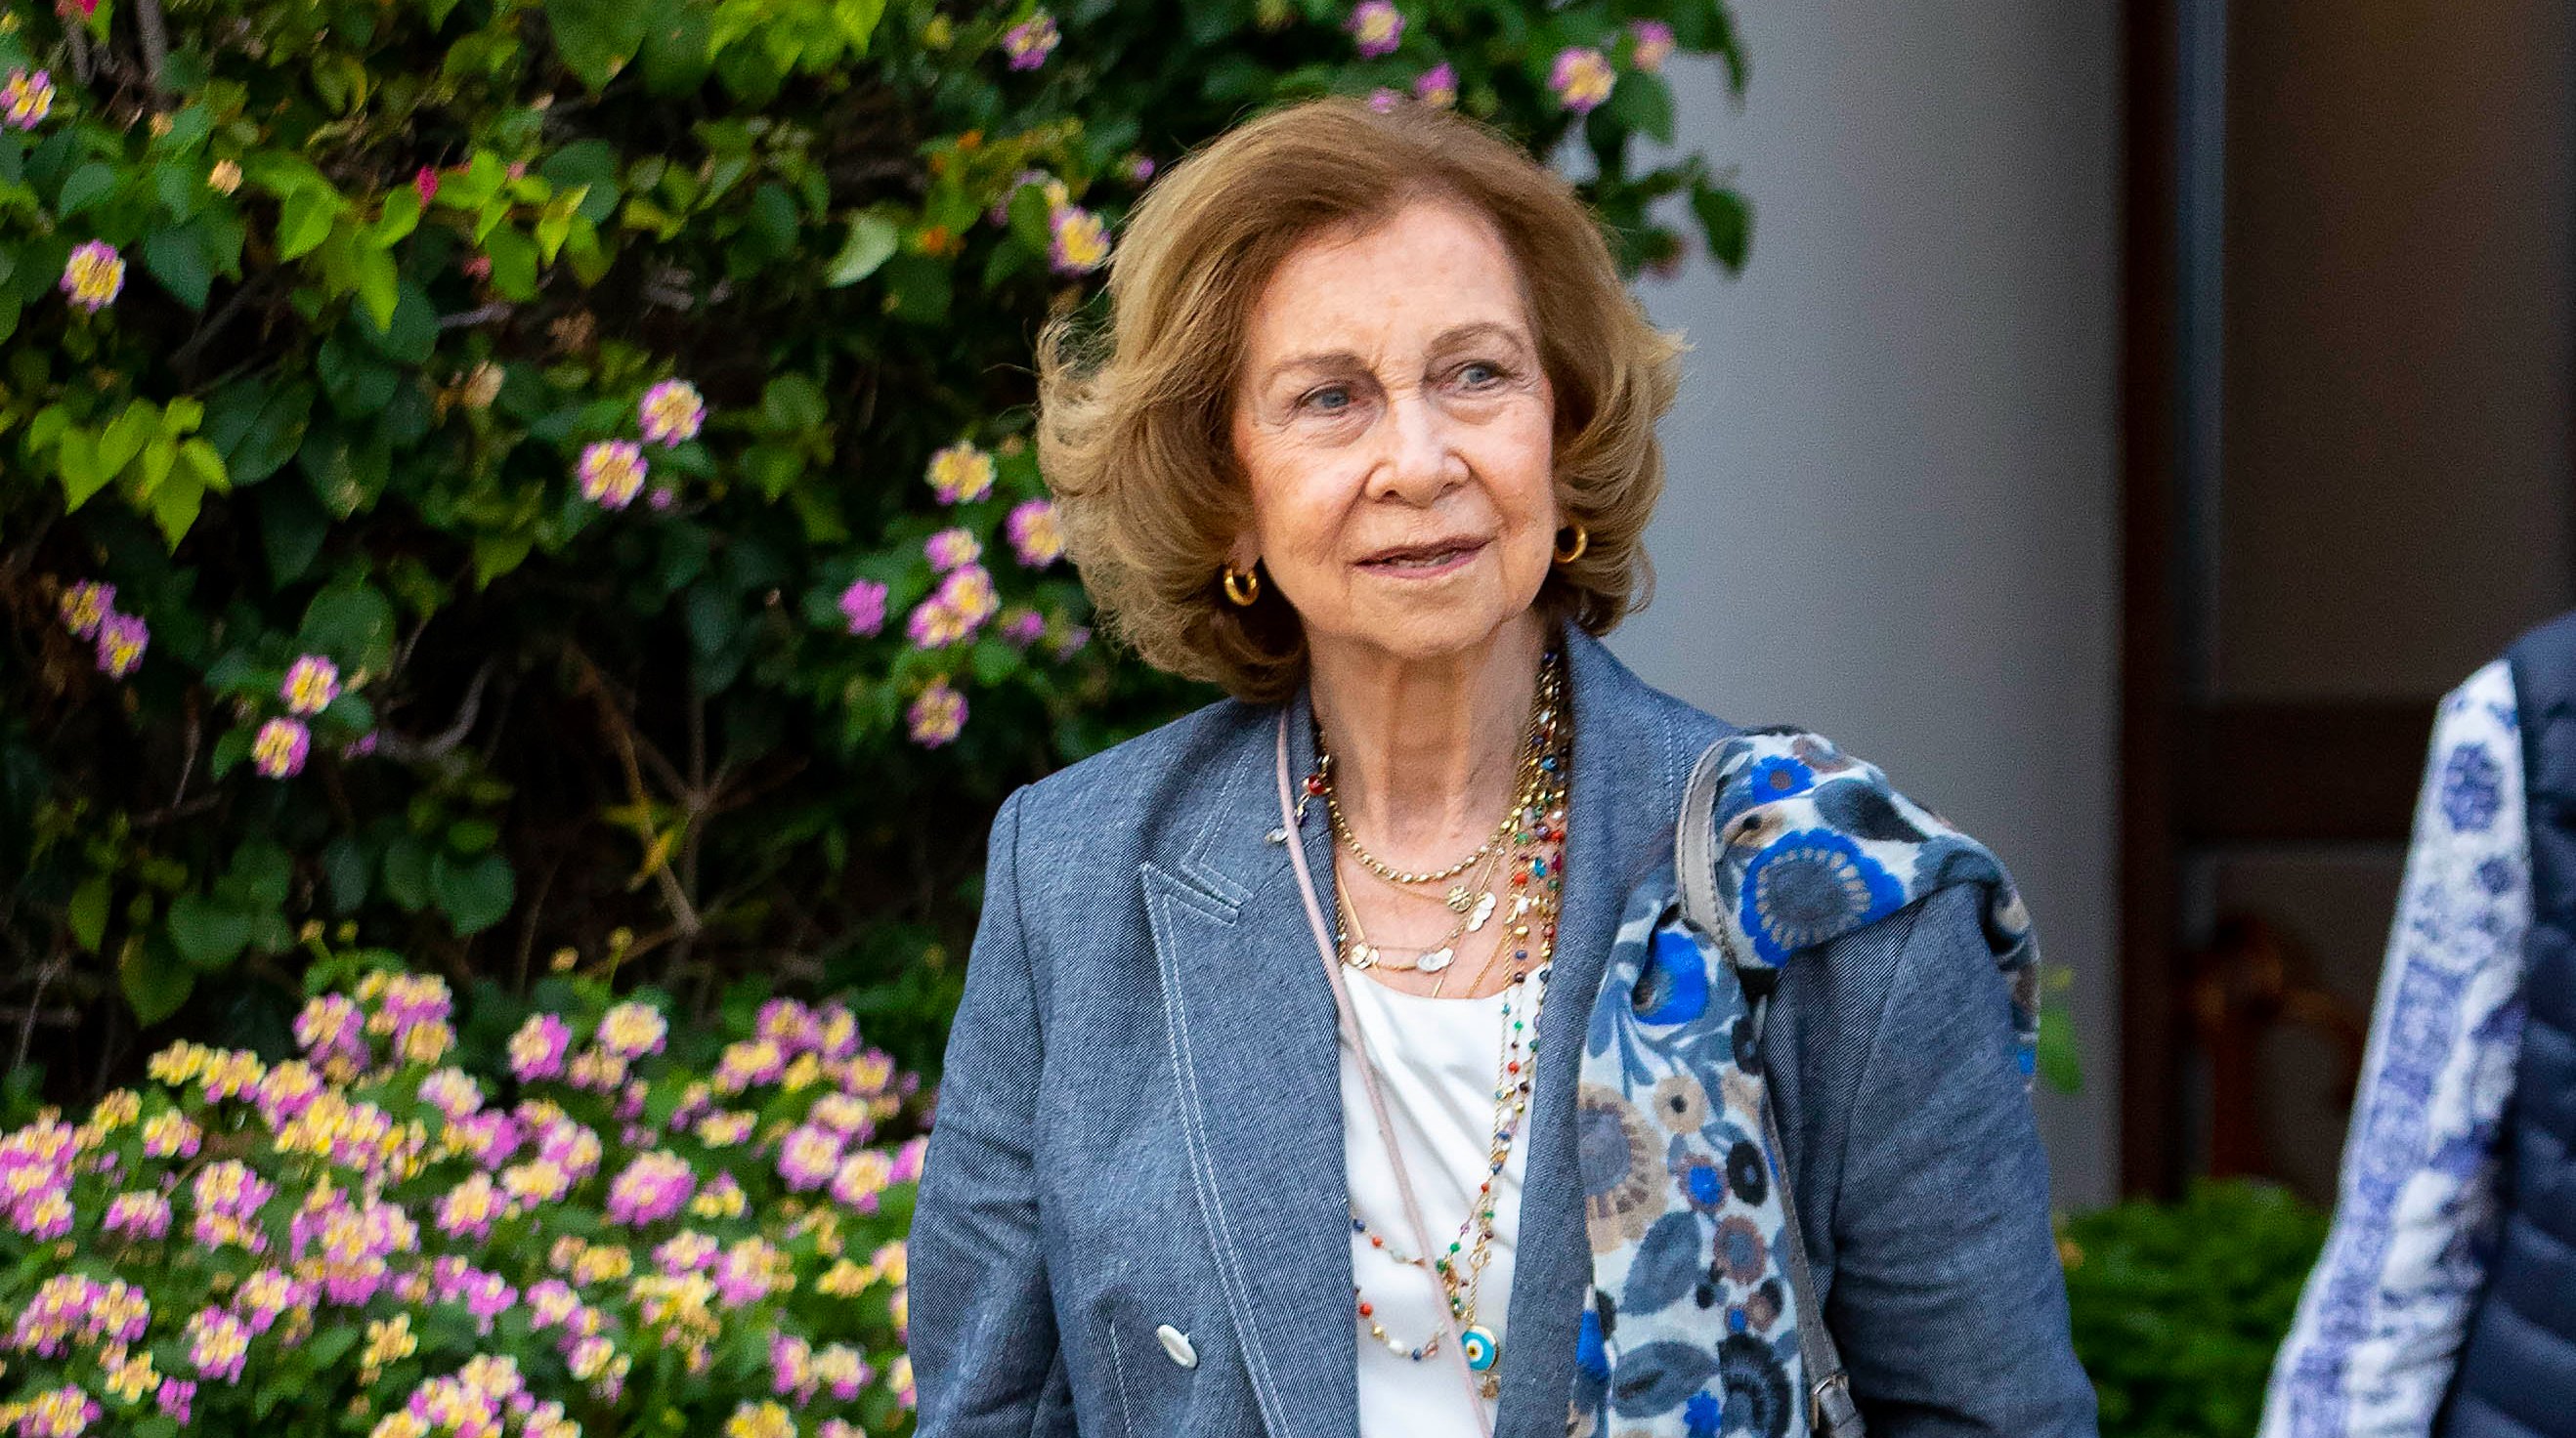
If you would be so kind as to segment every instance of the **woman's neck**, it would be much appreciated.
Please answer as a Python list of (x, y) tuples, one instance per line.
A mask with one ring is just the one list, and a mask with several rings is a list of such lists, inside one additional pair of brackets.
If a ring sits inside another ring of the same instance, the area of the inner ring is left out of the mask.
[(1402, 658), (1371, 647), (1322, 645), (1312, 650), (1310, 689), (1331, 762), (1336, 800), (1361, 841), (1384, 862), (1402, 868), (1440, 868), (1486, 838), (1512, 799), (1539, 665), (1549, 633), (1545, 621), (1529, 612), (1467, 650), (1429, 660)]

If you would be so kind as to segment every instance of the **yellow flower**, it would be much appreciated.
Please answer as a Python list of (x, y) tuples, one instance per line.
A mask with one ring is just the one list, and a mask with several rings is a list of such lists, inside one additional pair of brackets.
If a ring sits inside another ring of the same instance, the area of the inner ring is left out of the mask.
[(242, 179), (242, 170), (238, 163), (228, 158), (217, 162), (210, 170), (207, 181), (210, 187), (221, 193), (229, 195), (235, 192)]
[(725, 1428), (726, 1438), (796, 1438), (797, 1429), (793, 1418), (784, 1407), (773, 1401), (764, 1401), (756, 1406), (745, 1402), (727, 1422)]

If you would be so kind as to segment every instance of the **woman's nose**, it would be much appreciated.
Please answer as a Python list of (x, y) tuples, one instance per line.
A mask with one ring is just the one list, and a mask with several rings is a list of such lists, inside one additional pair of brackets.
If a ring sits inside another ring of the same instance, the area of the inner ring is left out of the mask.
[(1430, 395), (1418, 387), (1394, 392), (1383, 420), (1382, 453), (1372, 488), (1375, 493), (1391, 494), (1416, 504), (1429, 504), (1461, 477), (1462, 467), (1451, 464), (1454, 445), (1450, 419)]

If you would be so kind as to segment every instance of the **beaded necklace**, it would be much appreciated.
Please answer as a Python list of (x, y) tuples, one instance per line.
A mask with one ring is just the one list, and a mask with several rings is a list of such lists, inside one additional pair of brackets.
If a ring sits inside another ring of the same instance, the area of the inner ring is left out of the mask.
[[(1437, 1255), (1408, 1255), (1392, 1247), (1350, 1206), (1353, 1230), (1398, 1263), (1433, 1272), (1459, 1325), (1462, 1355), (1489, 1399), (1499, 1393), (1499, 1340), (1474, 1320), (1483, 1273), (1491, 1261), (1498, 1204), (1493, 1191), (1523, 1124), (1534, 1079), (1537, 1025), (1551, 971), (1563, 858), (1570, 735), (1563, 723), (1561, 656), (1551, 650), (1542, 661), (1522, 768), (1524, 781), (1496, 834), (1467, 859), (1442, 871), (1416, 875), (1387, 871), (1350, 836), (1332, 792), (1328, 757), (1318, 730), (1316, 771), (1306, 779), (1306, 792), (1324, 797), (1345, 843), (1371, 871), (1398, 882), (1425, 884), (1455, 877), (1491, 854), (1478, 894), (1453, 887), (1445, 902), (1467, 918), (1414, 968), (1445, 969), (1458, 934), (1481, 927), (1499, 899), (1487, 882), (1507, 854), (1511, 908), (1476, 982), (1510, 949), (1513, 978), (1504, 990), (1489, 1167), (1455, 1238)], [(1353, 1284), (1356, 1318), (1387, 1351), (1418, 1364), (1438, 1352), (1440, 1332), (1410, 1347), (1387, 1333), (1359, 1285)], [(1336, 946), (1345, 962), (1358, 969), (1383, 962), (1382, 953), (1358, 935), (1357, 959), (1347, 934)], [(1356, 907), (1337, 902), (1337, 919), (1347, 912), (1352, 934), (1358, 931)], [(1513, 1006), (1532, 976), (1525, 1016)]]

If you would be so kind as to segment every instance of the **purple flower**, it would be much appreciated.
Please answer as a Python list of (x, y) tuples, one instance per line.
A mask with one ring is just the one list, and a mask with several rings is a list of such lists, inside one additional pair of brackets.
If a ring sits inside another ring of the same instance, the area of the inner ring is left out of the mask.
[(611, 1221), (639, 1227), (676, 1214), (695, 1192), (696, 1178), (687, 1161), (666, 1150), (655, 1150), (639, 1156), (612, 1182), (606, 1212)]
[(907, 715), (911, 739), (924, 747), (936, 748), (952, 741), (962, 730), (968, 711), (967, 700), (941, 676), (933, 680), (909, 706)]
[(706, 412), (700, 392), (686, 380), (669, 379), (653, 385), (639, 402), (639, 423), (644, 440), (671, 447), (695, 437), (700, 431)]
[(1078, 274), (1097, 269), (1107, 261), (1110, 245), (1105, 222), (1095, 213), (1081, 207), (1068, 204), (1055, 207), (1050, 216), (1050, 265), (1057, 273)]
[(150, 641), (149, 628), (142, 619), (131, 615), (111, 613), (101, 621), (96, 638), (98, 668), (112, 678), (121, 679), (132, 673), (139, 663)]
[(71, 252), (58, 286), (74, 303), (93, 313), (111, 303), (121, 291), (127, 266), (115, 246), (101, 240), (90, 240)]
[(1457, 97), (1457, 77), (1454, 67), (1445, 61), (1416, 77), (1415, 96), (1424, 103), (1443, 108), (1454, 105)]
[(1042, 65), (1059, 43), (1060, 35), (1052, 17), (1044, 11), (1040, 11), (1004, 33), (1002, 45), (1009, 58), (1009, 69), (1022, 71), (1035, 69)]
[(646, 472), (646, 464), (637, 441), (595, 441), (584, 448), (577, 467), (580, 492), (584, 498), (613, 510), (623, 509), (631, 502), (642, 485)]
[(1634, 20), (1627, 26), (1633, 38), (1632, 61), (1639, 71), (1651, 74), (1659, 72), (1675, 48), (1674, 32), (1668, 23), (1658, 20)]
[(1551, 69), (1550, 86), (1567, 109), (1579, 114), (1587, 113), (1608, 98), (1617, 77), (1610, 63), (1597, 49), (1585, 47), (1567, 47), (1556, 56)]
[(1033, 610), (1022, 609), (1013, 613), (1004, 620), (999, 631), (1004, 640), (1024, 650), (1043, 636), (1046, 628), (1044, 616)]
[(840, 596), (838, 604), (848, 623), (849, 632), (854, 635), (872, 636), (880, 632), (884, 624), (889, 590), (886, 584), (862, 578), (853, 580)]
[(1382, 114), (1391, 112), (1404, 98), (1399, 92), (1389, 87), (1381, 86), (1371, 91), (1365, 102), (1374, 111)]
[(951, 527), (931, 535), (924, 543), (925, 554), (935, 571), (945, 573), (976, 561), (981, 556), (981, 546), (971, 531), (962, 527)]
[(310, 747), (310, 731), (304, 724), (291, 718), (277, 717), (264, 722), (254, 738), (251, 751), (256, 771), (270, 779), (284, 779), (299, 773), (307, 758)]
[(65, 590), (60, 598), (60, 615), (68, 630), (78, 639), (94, 640), (103, 624), (114, 612), (115, 585), (81, 580)]
[(309, 715), (321, 713), (341, 692), (340, 674), (336, 664), (326, 656), (307, 654), (296, 659), (286, 673), (279, 693), (293, 715)]
[(571, 1036), (569, 1026), (553, 1013), (539, 1013), (526, 1019), (509, 1042), (508, 1051), (512, 1071), (523, 1083), (558, 1078), (563, 1072), (564, 1058)]
[(1357, 52), (1363, 57), (1373, 58), (1390, 53), (1398, 48), (1405, 21), (1391, 0), (1364, 0), (1353, 9), (1346, 26), (1355, 39)]

